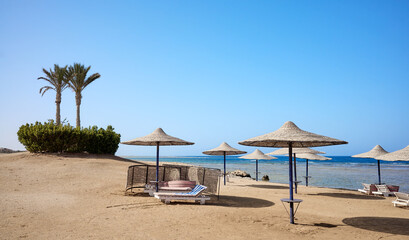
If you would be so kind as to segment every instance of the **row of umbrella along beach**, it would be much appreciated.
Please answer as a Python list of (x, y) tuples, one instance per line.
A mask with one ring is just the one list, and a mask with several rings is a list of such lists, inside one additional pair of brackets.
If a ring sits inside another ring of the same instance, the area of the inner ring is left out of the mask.
[[(300, 199), (294, 199), (293, 193), (298, 181), (293, 181), (293, 156), (296, 160), (296, 157), (307, 159), (306, 164), (306, 183), (308, 180), (308, 159), (313, 160), (328, 160), (330, 159), (317, 155), (324, 153), (307, 148), (314, 147), (346, 144), (348, 142), (316, 134), (302, 130), (296, 126), (293, 122), (289, 121), (285, 123), (276, 131), (239, 142), (239, 144), (249, 146), (262, 147), (281, 148), (266, 155), (276, 155), (288, 154), (289, 158), (289, 198), (281, 201), (289, 203), (289, 207), (290, 223), (294, 224), (294, 203), (301, 203)], [(159, 146), (182, 145), (192, 145), (195, 143), (191, 142), (167, 135), (160, 127), (149, 135), (124, 142), (121, 144), (135, 145), (156, 146), (156, 184), (158, 184), (159, 162)], [(409, 146), (401, 150), (391, 153), (383, 153), (381, 147), (377, 146), (369, 152), (353, 156), (353, 157), (378, 158), (378, 169), (379, 167), (379, 160), (393, 161), (394, 160), (409, 160)], [(247, 152), (233, 148), (226, 143), (222, 143), (219, 147), (203, 152), (204, 154), (215, 155), (224, 155), (224, 185), (226, 182), (226, 155), (243, 154)], [(257, 149), (256, 151), (241, 158), (256, 159), (256, 169), (257, 167), (257, 160), (261, 159), (272, 158), (267, 156)], [(380, 183), (380, 170), (378, 170), (379, 178)], [(294, 163), (295, 168), (296, 161)]]
[[(276, 131), (242, 141), (238, 144), (249, 146), (279, 148), (288, 148), (289, 164), (289, 198), (281, 201), (289, 203), (290, 207), (289, 206), (290, 223), (294, 225), (294, 203), (298, 203), (301, 201), (294, 198), (292, 162), (293, 152), (293, 148), (301, 148), (325, 146), (345, 144), (348, 142), (316, 134), (302, 130), (296, 126), (293, 122), (287, 121)], [(159, 149), (160, 146), (173, 145), (192, 145), (193, 143), (174, 137), (167, 135), (160, 127), (152, 133), (146, 136), (123, 142), (123, 144), (135, 145), (156, 146), (157, 150), (156, 163), (156, 184), (158, 184)], [(218, 148), (203, 152), (206, 154), (217, 155), (224, 155), (224, 160), (226, 155), (230, 155), (234, 154), (234, 151), (240, 151), (235, 154), (247, 153), (236, 149), (231, 153), (223, 151), (222, 147), (231, 147), (226, 144), (223, 144)]]
[(372, 158), (377, 160), (378, 172), (378, 182), (380, 186), (382, 183), (381, 179), (381, 175), (380, 160), (387, 161), (409, 161), (409, 145), (406, 147), (400, 150), (390, 153), (389, 153), (379, 145), (376, 145), (374, 148), (367, 152), (351, 156), (357, 158)]

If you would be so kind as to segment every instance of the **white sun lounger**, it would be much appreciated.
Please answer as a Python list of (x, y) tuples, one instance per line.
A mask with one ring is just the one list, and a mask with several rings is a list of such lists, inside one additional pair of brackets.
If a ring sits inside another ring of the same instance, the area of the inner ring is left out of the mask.
[(363, 187), (363, 189), (358, 189), (359, 192), (363, 193), (368, 195), (371, 194), (370, 187), (371, 184), (362, 183)]
[(202, 185), (196, 185), (192, 190), (191, 192), (185, 193), (180, 192), (176, 193), (158, 192), (154, 192), (154, 197), (159, 199), (166, 204), (170, 203), (170, 201), (175, 200), (194, 200), (195, 202), (199, 202), (200, 200), (200, 204), (204, 205), (206, 200), (210, 200), (210, 197), (203, 195), (201, 195), (203, 191), (207, 189), (207, 187)]
[(375, 185), (378, 190), (378, 191), (371, 192), (375, 195), (382, 195), (386, 197), (389, 196), (393, 196), (394, 194), (394, 192), (390, 192), (389, 188), (385, 185)]
[[(158, 192), (169, 193), (185, 192), (189, 192), (193, 189), (190, 187), (159, 187)], [(155, 191), (156, 193), (156, 189), (153, 185), (153, 187), (149, 187), (145, 188), (144, 192), (149, 194), (150, 196), (154, 196)]]
[(409, 194), (398, 192), (396, 192), (394, 193), (397, 198), (395, 198), (397, 199), (391, 202), (393, 203), (395, 207), (398, 206), (407, 206), (405, 207), (409, 206)]
[[(172, 186), (168, 186), (167, 182), (160, 182), (159, 185), (158, 192), (174, 193), (179, 192), (190, 192), (195, 185), (194, 185), (194, 183), (192, 187), (185, 186), (177, 187)], [(154, 196), (154, 192), (156, 192), (156, 185), (154, 181), (152, 181), (151, 184), (146, 184), (144, 191), (144, 192), (149, 194), (150, 196)], [(193, 182), (191, 181), (185, 181), (188, 182)]]

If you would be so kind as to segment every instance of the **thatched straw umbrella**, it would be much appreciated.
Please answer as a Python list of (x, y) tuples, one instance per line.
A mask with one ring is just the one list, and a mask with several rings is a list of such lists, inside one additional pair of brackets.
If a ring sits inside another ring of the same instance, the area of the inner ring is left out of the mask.
[(409, 161), (409, 144), (408, 146), (400, 150), (382, 155), (377, 157), (374, 158), (378, 160), (391, 161)]
[(159, 173), (159, 146), (182, 145), (192, 145), (195, 143), (191, 142), (190, 142), (168, 135), (164, 132), (162, 128), (157, 128), (155, 131), (148, 135), (131, 140), (123, 142), (121, 143), (123, 144), (132, 145), (155, 146), (157, 147), (156, 158), (156, 191), (158, 191)]
[[(367, 152), (355, 155), (354, 155), (351, 157), (358, 158), (376, 158), (376, 157), (384, 155), (388, 153), (387, 151), (383, 149), (380, 145), (376, 145), (374, 148)], [(378, 182), (380, 186), (381, 184), (381, 179), (380, 164), (380, 160), (377, 160), (378, 172)]]
[[(293, 154), (302, 154), (306, 153), (317, 154), (325, 154), (325, 152), (319, 151), (310, 148), (304, 147), (306, 148), (293, 148), (292, 150)], [(287, 155), (289, 151), (287, 146), (287, 148), (281, 148), (276, 150), (269, 153), (266, 153), (266, 155)]]
[(295, 147), (301, 148), (308, 147), (313, 147), (335, 145), (343, 144), (347, 144), (347, 142), (340, 140), (316, 134), (302, 130), (296, 126), (293, 122), (289, 121), (284, 123), (282, 127), (275, 131), (267, 134), (256, 137), (238, 143), (240, 144), (250, 146), (271, 147), (280, 148), (285, 147), (289, 147), (289, 180), (290, 198), (286, 201), (290, 203), (290, 223), (294, 224), (294, 208), (293, 187), (292, 164), (292, 148)]
[(224, 185), (226, 185), (226, 155), (235, 155), (247, 153), (247, 152), (236, 149), (232, 147), (228, 144), (225, 142), (223, 142), (220, 146), (210, 150), (204, 151), (203, 154), (212, 155), (223, 155), (224, 157)]
[(261, 150), (256, 149), (253, 153), (249, 154), (240, 157), (238, 158), (247, 159), (254, 159), (256, 162), (256, 181), (258, 181), (258, 160), (265, 160), (278, 159), (275, 157), (269, 156), (260, 151)]
[[(297, 181), (297, 177), (296, 162), (297, 157), (296, 154), (302, 154), (306, 153), (315, 154), (325, 154), (325, 152), (323, 152), (308, 148), (293, 148), (292, 150), (293, 154), (294, 172), (295, 193), (297, 193), (297, 189), (298, 183), (302, 182), (301, 181)], [(281, 148), (269, 153), (266, 154), (269, 155), (284, 155), (288, 154), (288, 148)]]
[(310, 176), (308, 174), (308, 160), (330, 160), (333, 158), (330, 158), (323, 156), (310, 153), (303, 153), (298, 155), (298, 158), (305, 159), (306, 159), (306, 177), (305, 175), (306, 181), (306, 186), (308, 186), (308, 179)]

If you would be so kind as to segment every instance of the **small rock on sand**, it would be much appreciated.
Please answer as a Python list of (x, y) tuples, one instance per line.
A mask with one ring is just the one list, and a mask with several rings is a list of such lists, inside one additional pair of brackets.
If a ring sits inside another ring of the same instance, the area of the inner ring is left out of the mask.
[(236, 170), (229, 173), (229, 174), (234, 176), (245, 177), (252, 178), (250, 177), (252, 176), (244, 171), (240, 170)]

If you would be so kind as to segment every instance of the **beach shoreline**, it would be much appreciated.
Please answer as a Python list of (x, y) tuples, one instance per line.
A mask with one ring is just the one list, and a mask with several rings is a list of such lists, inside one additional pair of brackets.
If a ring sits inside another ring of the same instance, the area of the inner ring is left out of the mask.
[(135, 162), (120, 157), (100, 155), (33, 154), (25, 153), (0, 154), (0, 201), (2, 217), (0, 221), (0, 239), (26, 238), (31, 239), (62, 239), (66, 238), (83, 239), (196, 239), (210, 238), (241, 239), (375, 239), (383, 238), (394, 239), (409, 238), (409, 210), (402, 208), (395, 208), (391, 202), (394, 198), (367, 196), (351, 190), (299, 186), (298, 193), (294, 196), (303, 200), (296, 215), (296, 225), (289, 224), (289, 219), (280, 199), (288, 197), (288, 185), (267, 182), (235, 177), (230, 179), (226, 186), (222, 185), (219, 202), (213, 195), (211, 202), (202, 205), (183, 201), (167, 205), (136, 190), (134, 194), (125, 193), (127, 168)]
[[(377, 183), (378, 178), (376, 162), (372, 159), (358, 159), (345, 156), (343, 157), (333, 157), (333, 159), (328, 161), (310, 161), (309, 168), (309, 176), (313, 176), (309, 180), (309, 186), (322, 187), (338, 189), (346, 189), (355, 190), (363, 187), (361, 183)], [(409, 192), (409, 164), (405, 162), (386, 162), (381, 163), (382, 167), (381, 171), (382, 179), (387, 185), (399, 185), (402, 192)], [(259, 166), (259, 179), (264, 175), (268, 175), (271, 182), (288, 184), (288, 157), (278, 156), (278, 160), (260, 161)], [(179, 161), (185, 163), (203, 167), (223, 169), (223, 160), (216, 156), (193, 156), (189, 157), (161, 157), (161, 161), (177, 162)], [(248, 173), (253, 177), (255, 176), (255, 162), (245, 159), (241, 159), (235, 156), (228, 156), (226, 168), (227, 172), (238, 170), (244, 171)], [(305, 161), (297, 159), (297, 170), (298, 180), (302, 181), (301, 185), (305, 185), (305, 180), (304, 175), (306, 174), (305, 165)], [(127, 156), (128, 159), (139, 161), (156, 161), (155, 157), (131, 157)]]

